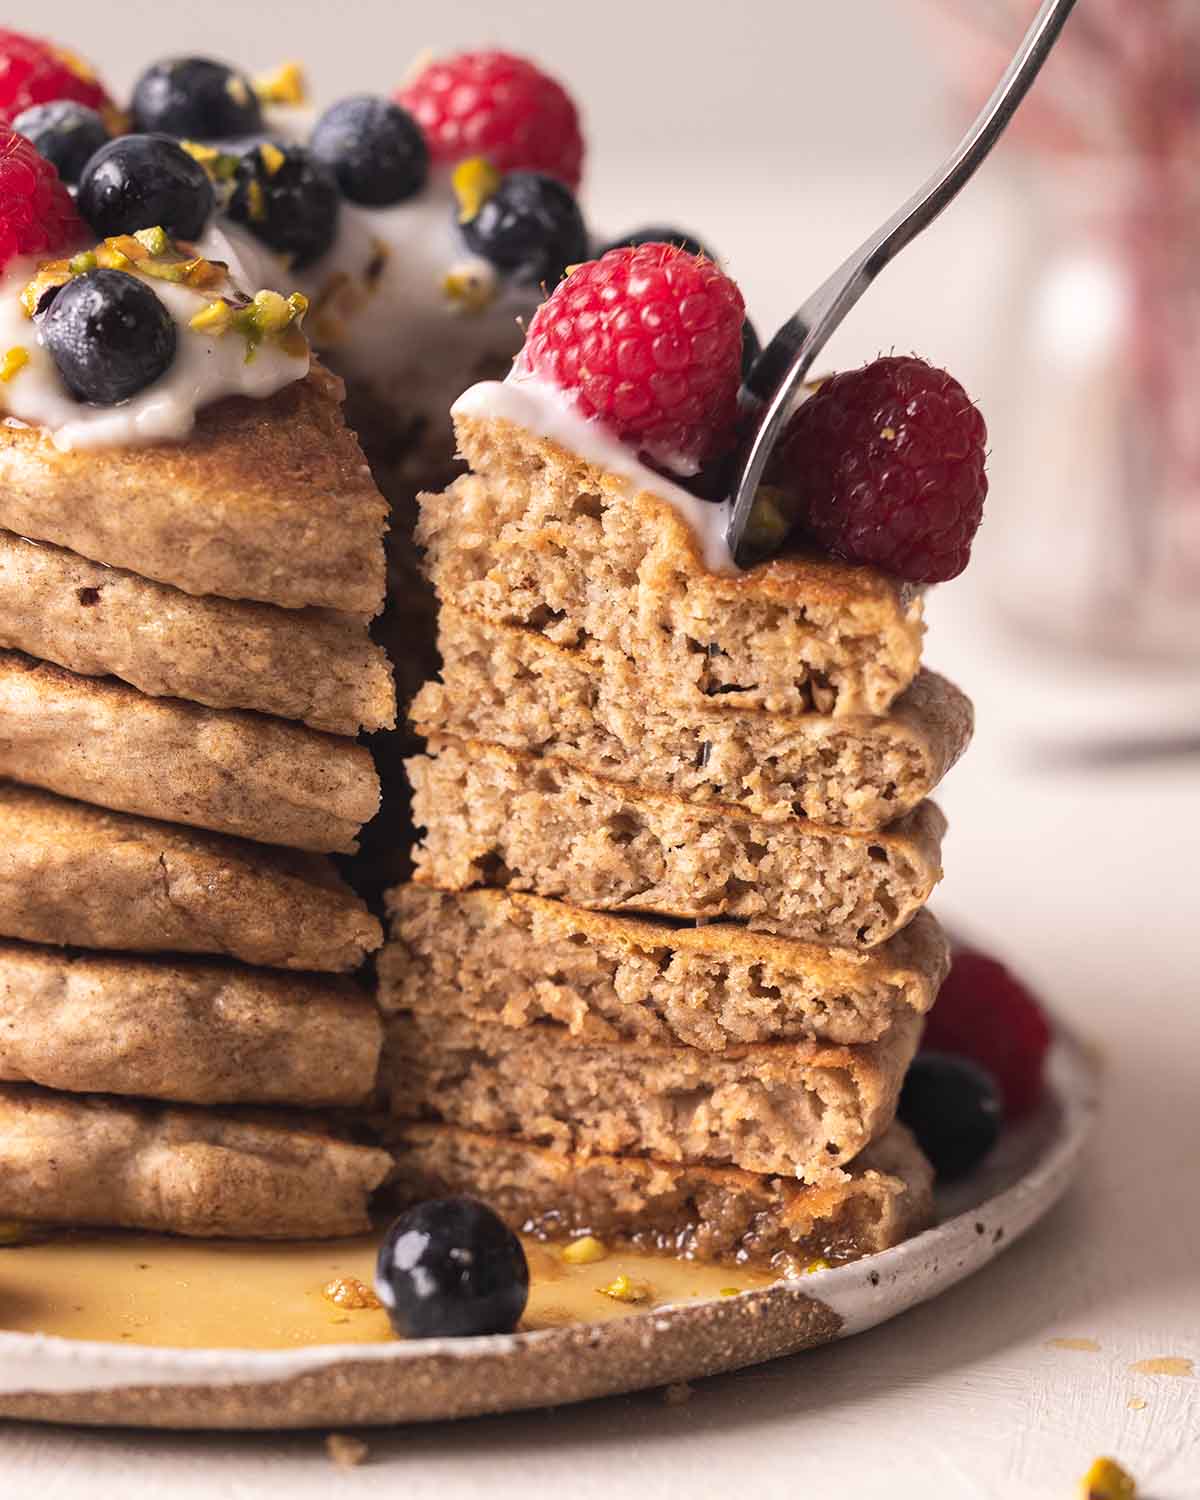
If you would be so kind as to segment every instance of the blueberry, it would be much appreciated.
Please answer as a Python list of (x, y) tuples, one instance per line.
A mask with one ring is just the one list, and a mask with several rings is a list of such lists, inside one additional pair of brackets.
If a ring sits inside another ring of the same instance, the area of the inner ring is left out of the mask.
[[(717, 263), (718, 257), (698, 238), (677, 228), (660, 225), (640, 228), (625, 236), (607, 243), (595, 252), (597, 259), (611, 249), (650, 243), (668, 243), (695, 255), (702, 255)], [(752, 322), (747, 318), (743, 325), (741, 372), (744, 381), (761, 351), (761, 343)]]
[(80, 400), (99, 405), (113, 405), (125, 401), (163, 375), (175, 358), (177, 325), (153, 290), (141, 279), (116, 269), (96, 269), (71, 279), (56, 294), (40, 321), (41, 336), (67, 386)]
[(587, 235), (582, 215), (569, 189), (553, 176), (525, 171), (509, 172), (493, 193), (484, 200), (475, 215), (460, 227), (469, 248), (521, 283), (552, 285), (560, 279), (567, 265), (587, 259)]
[(978, 1165), (996, 1143), (1000, 1132), (1001, 1106), (998, 1090), (990, 1075), (968, 1060), (935, 1052), (923, 1052), (914, 1061), (903, 1084), (898, 1111), (900, 1119), (912, 1130), (922, 1149), (931, 1162), (940, 1181), (960, 1179)]
[(743, 381), (748, 377), (750, 371), (761, 352), (761, 342), (754, 326), (748, 317), (743, 323), (742, 334), (742, 344), (741, 373)]
[(332, 171), (344, 196), (352, 202), (370, 206), (390, 205), (412, 197), (426, 184), (429, 171), (429, 152), (422, 131), (408, 112), (385, 99), (371, 96), (357, 96), (337, 102), (318, 119), (309, 142), (312, 154)]
[(20, 113), (13, 122), (12, 128), (29, 139), (41, 155), (54, 164), (63, 182), (76, 183), (84, 166), (90, 157), (109, 140), (109, 133), (99, 113), (73, 100), (61, 100), (34, 105)]
[(201, 234), (214, 206), (213, 186), (204, 168), (174, 141), (163, 135), (128, 135), (106, 143), (86, 163), (79, 182), (77, 201), (81, 214), (100, 238), (133, 233), (144, 228), (162, 227), (170, 236), (191, 241)]
[(260, 103), (248, 79), (224, 64), (198, 56), (160, 61), (142, 74), (135, 86), (132, 101), (134, 127), (141, 132), (162, 131), (178, 137), (211, 141), (251, 135), (263, 128)]
[(321, 257), (333, 243), (337, 229), (340, 200), (337, 183), (331, 171), (304, 148), (263, 143), (240, 157), (234, 180), (234, 190), (227, 209), (230, 217), (242, 223), (270, 248), (290, 256), (293, 267), (301, 267)]
[(516, 1327), (528, 1300), (529, 1270), (520, 1241), (491, 1209), (472, 1198), (458, 1197), (425, 1202), (406, 1211), (390, 1226), (377, 1256), (376, 1289), (399, 1336), (412, 1338), (453, 1337), (510, 1332)]

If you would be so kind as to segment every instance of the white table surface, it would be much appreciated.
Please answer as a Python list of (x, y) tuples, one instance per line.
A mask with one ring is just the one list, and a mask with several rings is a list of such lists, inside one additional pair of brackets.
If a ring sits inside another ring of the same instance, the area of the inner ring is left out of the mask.
[[(331, 1468), (318, 1433), (262, 1437), (100, 1433), (0, 1423), (0, 1496), (54, 1500), (288, 1496), (450, 1500), (476, 1495), (586, 1500), (747, 1495), (892, 1500), (1065, 1500), (1094, 1456), (1116, 1454), (1136, 1475), (1148, 1500), (1196, 1500), (1200, 1493), (1200, 1378), (1133, 1373), (1133, 1362), (1167, 1356), (1200, 1360), (1200, 909), (1193, 847), (1200, 828), (1200, 780), (1196, 761), (1070, 771), (1039, 767), (1036, 749), (1106, 727), (1123, 732), (1144, 718), (1196, 729), (1197, 681), (1139, 683), (1014, 639), (997, 629), (985, 530), (974, 572), (933, 599), (928, 660), (971, 690), (980, 712), (977, 742), (940, 797), (952, 820), (939, 912), (964, 933), (1008, 957), (1104, 1053), (1108, 1099), (1094, 1148), (1075, 1188), (1048, 1220), (991, 1267), (934, 1303), (849, 1342), (699, 1385), (689, 1404), (668, 1408), (657, 1393), (557, 1411), (371, 1434), (369, 1462), (351, 1472)], [(846, 364), (883, 346), (918, 347), (962, 373), (986, 407), (996, 452), (992, 516), (1003, 508), (1004, 439), (1017, 392), (999, 329), (1014, 249), (1009, 201), (998, 186), (979, 190), (878, 287), (847, 329), (832, 362)], [(764, 325), (772, 325), (895, 196), (895, 180), (846, 174), (813, 185), (804, 199), (781, 205), (769, 164), (751, 170), (676, 172), (665, 204), (662, 173), (613, 167), (596, 185), (600, 215), (615, 226), (679, 213), (729, 251)], [(1094, 1353), (1051, 1347), (1058, 1337), (1095, 1340)]]

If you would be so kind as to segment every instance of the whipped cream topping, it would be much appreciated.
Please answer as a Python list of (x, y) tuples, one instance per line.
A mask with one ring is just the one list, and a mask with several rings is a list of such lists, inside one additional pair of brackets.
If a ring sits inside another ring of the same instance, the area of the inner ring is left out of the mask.
[(582, 416), (564, 391), (520, 368), (515, 368), (504, 382), (488, 381), (471, 386), (453, 405), (452, 416), (507, 420), (571, 452), (625, 481), (631, 494), (645, 490), (670, 504), (694, 533), (706, 568), (713, 573), (738, 573), (726, 539), (731, 505), (704, 501), (641, 462), (635, 452), (604, 427), (598, 419)]
[[(165, 374), (127, 401), (111, 406), (89, 405), (78, 400), (67, 388), (42, 340), (37, 322), (26, 315), (19, 294), (37, 270), (37, 260), (26, 257), (13, 262), (0, 279), (0, 357), (15, 348), (24, 349), (29, 361), (0, 386), (0, 409), (6, 422), (45, 428), (62, 451), (103, 446), (129, 446), (187, 439), (200, 409), (231, 395), (265, 398), (309, 373), (309, 354), (290, 355), (273, 340), (265, 340), (248, 361), (246, 341), (232, 332), (217, 336), (190, 329), (190, 319), (212, 302), (212, 294), (161, 280), (149, 283), (178, 326), (176, 356)], [(235, 273), (235, 251), (218, 228), (208, 229), (201, 254), (228, 262)], [(247, 283), (251, 291), (267, 283)]]

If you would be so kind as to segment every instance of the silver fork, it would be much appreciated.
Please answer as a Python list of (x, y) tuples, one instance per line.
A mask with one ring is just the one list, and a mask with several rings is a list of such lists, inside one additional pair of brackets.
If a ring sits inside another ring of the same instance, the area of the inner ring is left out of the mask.
[(881, 270), (946, 208), (978, 169), (1008, 124), (1040, 70), (1073, 7), (1076, 0), (1045, 0), (999, 84), (955, 150), (936, 172), (817, 289), (769, 342), (751, 369), (739, 395), (743, 411), (758, 415), (734, 459), (726, 537), (731, 556), (736, 560), (757, 490), (771, 453), (815, 357)]

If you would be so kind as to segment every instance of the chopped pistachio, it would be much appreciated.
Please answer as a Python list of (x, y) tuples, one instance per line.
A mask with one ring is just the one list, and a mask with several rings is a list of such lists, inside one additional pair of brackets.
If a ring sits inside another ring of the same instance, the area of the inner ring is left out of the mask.
[(251, 178), (247, 184), (247, 199), (249, 216), (252, 222), (262, 222), (266, 216), (266, 200), (261, 184), (255, 179)]
[(622, 1273), (606, 1286), (596, 1288), (600, 1293), (618, 1301), (637, 1304), (652, 1301), (654, 1293), (650, 1282)]
[(230, 181), (235, 176), (238, 163), (237, 156), (202, 143), (183, 139), (180, 144), (184, 150), (206, 170), (211, 178), (218, 181)]
[(132, 263), (130, 257), (107, 241), (97, 247), (95, 252), (98, 265), (107, 269), (128, 270)]
[(64, 260), (58, 260), (45, 263), (39, 267), (38, 272), (22, 291), (19, 300), (27, 316), (31, 318), (36, 314), (47, 292), (63, 285), (69, 280), (72, 274), (68, 262)]
[(160, 256), (166, 253), (170, 247), (170, 240), (161, 226), (143, 229), (135, 232), (134, 237), (145, 249), (151, 256)]
[(830, 1264), (824, 1257), (818, 1257), (806, 1265), (804, 1269), (804, 1274), (807, 1275), (830, 1269)]
[(269, 142), (264, 142), (258, 148), (260, 158), (266, 171), (269, 176), (274, 176), (284, 164), (286, 160), (284, 153), (279, 147)]
[(143, 242), (140, 235), (120, 235), (107, 238), (103, 244), (115, 254), (122, 256), (128, 261), (139, 262), (149, 257), (152, 252), (147, 244)]
[(255, 319), (258, 327), (263, 334), (278, 333), (292, 321), (293, 311), (287, 300), (280, 293), (267, 289), (255, 293), (252, 304), (255, 311)]
[(591, 1264), (606, 1258), (608, 1254), (607, 1247), (598, 1239), (590, 1234), (566, 1244), (561, 1253), (561, 1257), (564, 1262), (571, 1265)]
[(301, 65), (293, 60), (285, 63), (272, 72), (258, 77), (254, 80), (254, 91), (263, 103), (300, 105), (305, 102), (307, 95), (307, 86)]
[(724, 1298), (738, 1296), (741, 1292), (741, 1288), (734, 1286), (720, 1288), (719, 1295)]
[(502, 179), (500, 174), (482, 155), (465, 159), (454, 168), (451, 180), (453, 190), (459, 206), (458, 221), (465, 224), (471, 222), (477, 215), (484, 202), (495, 193)]
[(8, 383), (29, 361), (29, 352), (22, 346), (14, 346), (6, 351), (0, 361), (0, 382)]
[(1081, 1500), (1136, 1500), (1137, 1490), (1135, 1481), (1115, 1460), (1104, 1457), (1094, 1460), (1081, 1484)]
[(445, 298), (456, 311), (471, 314), (483, 311), (494, 301), (497, 292), (498, 280), (492, 268), (482, 261), (468, 261), (451, 268), (442, 278), (441, 289)]
[(330, 1281), (322, 1288), (322, 1297), (339, 1307), (353, 1310), (376, 1309), (381, 1308), (381, 1302), (374, 1292), (358, 1278), (337, 1276)]
[(98, 263), (95, 251), (89, 250), (76, 254), (68, 263), (70, 272), (74, 275), (83, 274), (96, 268)]
[(888, 426), (884, 426), (880, 431), (880, 435), (881, 439), (891, 442), (895, 441), (897, 434), (895, 428)]
[(765, 558), (779, 551), (791, 528), (791, 522), (787, 512), (787, 499), (781, 490), (769, 485), (761, 485), (757, 493), (742, 537), (747, 551), (756, 558)]
[(218, 298), (193, 316), (189, 321), (189, 327), (195, 331), (202, 333), (219, 335), (224, 333), (232, 326), (233, 310), (225, 299)]

